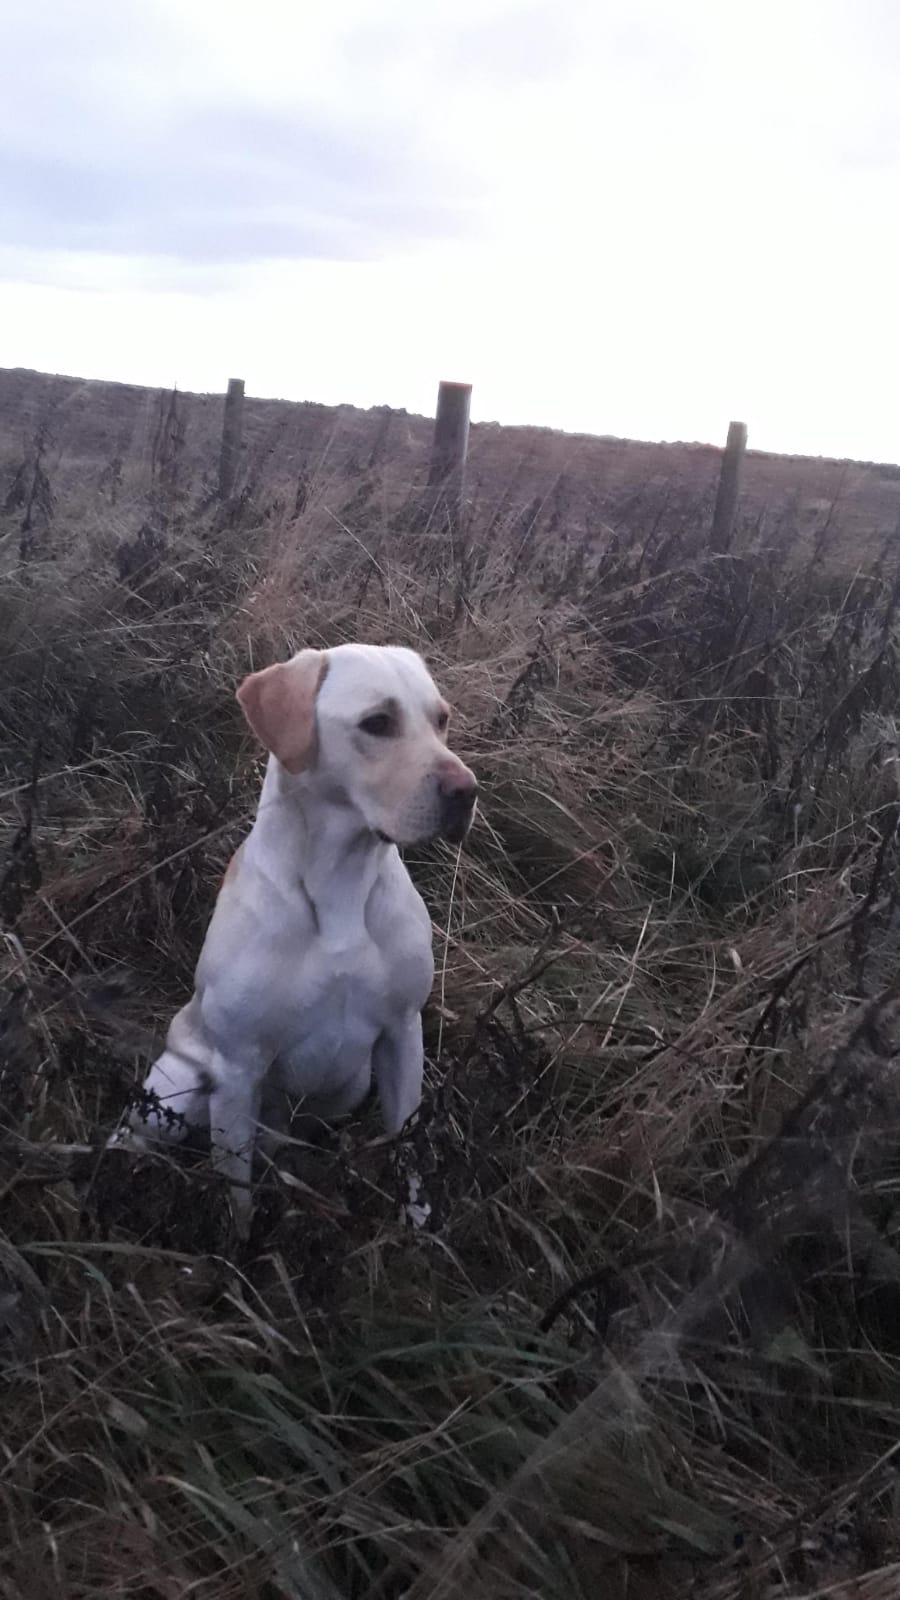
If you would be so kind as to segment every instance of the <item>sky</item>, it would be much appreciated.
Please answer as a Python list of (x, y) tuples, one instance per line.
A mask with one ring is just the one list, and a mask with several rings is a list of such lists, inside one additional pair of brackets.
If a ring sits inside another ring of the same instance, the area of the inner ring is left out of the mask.
[(730, 418), (745, 420), (757, 448), (900, 462), (900, 0), (516, 0), (5, 0), (3, 37), (6, 84), (0, 107), (0, 365), (217, 392), (235, 375), (256, 395), (432, 411), (440, 377), (473, 383), (473, 418), (651, 439), (723, 440)]

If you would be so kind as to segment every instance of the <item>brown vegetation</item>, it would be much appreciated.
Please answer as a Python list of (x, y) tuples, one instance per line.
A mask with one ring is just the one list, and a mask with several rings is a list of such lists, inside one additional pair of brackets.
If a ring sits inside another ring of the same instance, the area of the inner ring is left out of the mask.
[[(142, 445), (127, 403), (88, 439), (64, 415), (79, 397), (47, 385), (58, 402), (4, 449), (0, 528), (0, 1384), (0, 1597), (151, 1600), (421, 1600), (695, 1596), (700, 1600), (892, 1600), (900, 1588), (895, 1502), (900, 1388), (900, 1256), (897, 1245), (898, 694), (898, 564), (891, 518), (834, 495), (812, 521), (795, 497), (753, 501), (727, 558), (706, 549), (715, 471), (699, 496), (677, 478), (632, 484), (617, 506), (557, 437), (520, 462), (524, 439), (485, 431), (493, 456), (479, 469), (475, 430), (468, 537), (421, 525), (414, 488), (425, 457), (390, 448), (376, 416), (346, 452), (333, 417), (331, 449), (252, 429), (236, 497), (215, 503), (217, 440), (196, 399), (145, 397)], [(456, 707), (453, 742), (478, 771), (485, 805), (469, 845), (409, 853), (434, 918), (439, 974), (427, 1024), (427, 1098), (419, 1127), (392, 1151), (368, 1109), (305, 1163), (262, 1171), (254, 1239), (238, 1255), (204, 1154), (129, 1158), (102, 1148), (189, 976), (219, 878), (254, 806), (261, 768), (232, 700), (241, 673), (296, 647), (358, 637), (419, 646)], [(408, 1162), (422, 1174), (432, 1215), (418, 1231), (403, 1216)]]

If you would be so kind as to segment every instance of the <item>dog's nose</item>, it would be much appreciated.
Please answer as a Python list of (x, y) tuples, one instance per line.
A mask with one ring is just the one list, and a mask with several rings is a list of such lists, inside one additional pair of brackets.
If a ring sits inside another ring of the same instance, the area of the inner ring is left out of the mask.
[(477, 798), (477, 784), (473, 781), (467, 785), (456, 787), (449, 791), (445, 790), (443, 796), (444, 805), (447, 810), (455, 812), (468, 813), (474, 810)]
[(445, 764), (439, 772), (439, 779), (442, 798), (470, 811), (474, 807), (477, 796), (477, 782), (473, 773), (460, 762), (455, 760)]
[(477, 800), (478, 786), (473, 773), (461, 763), (454, 763), (443, 768), (439, 776), (442, 807), (443, 835), (452, 842), (461, 842), (469, 828)]

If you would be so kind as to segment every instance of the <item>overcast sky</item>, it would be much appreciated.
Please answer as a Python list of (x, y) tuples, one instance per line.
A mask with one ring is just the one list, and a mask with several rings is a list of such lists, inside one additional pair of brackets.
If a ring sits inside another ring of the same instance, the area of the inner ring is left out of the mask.
[(722, 440), (729, 418), (744, 418), (758, 447), (900, 461), (900, 0), (450, 0), (8, 0), (3, 12), (4, 94), (0, 104), (0, 364), (218, 391), (237, 374), (253, 394), (431, 410), (439, 376), (472, 380), (474, 417), (652, 438)]

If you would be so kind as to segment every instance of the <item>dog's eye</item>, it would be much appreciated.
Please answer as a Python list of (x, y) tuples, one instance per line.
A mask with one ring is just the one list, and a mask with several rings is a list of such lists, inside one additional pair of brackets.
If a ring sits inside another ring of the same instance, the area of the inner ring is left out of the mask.
[(387, 737), (392, 731), (392, 719), (388, 713), (376, 713), (365, 718), (359, 723), (360, 730), (374, 737)]
[(437, 727), (440, 732), (445, 732), (449, 726), (450, 716), (449, 710), (443, 709), (438, 713), (437, 720)]

